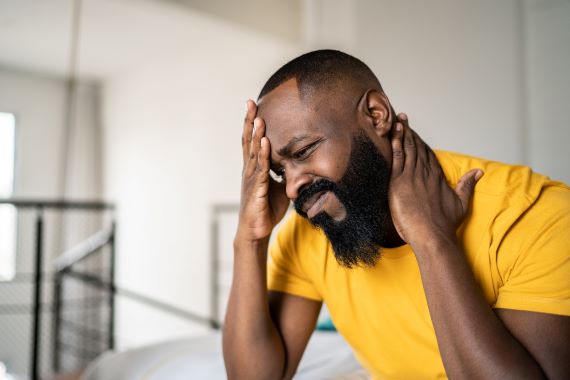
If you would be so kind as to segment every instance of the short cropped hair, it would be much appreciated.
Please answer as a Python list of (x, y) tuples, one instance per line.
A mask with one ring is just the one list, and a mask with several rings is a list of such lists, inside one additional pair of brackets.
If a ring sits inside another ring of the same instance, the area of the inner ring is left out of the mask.
[(381, 90), (380, 82), (368, 66), (360, 60), (348, 54), (335, 50), (330, 50), (326, 49), (309, 52), (291, 60), (275, 72), (268, 80), (263, 87), (259, 95), (258, 99), (260, 99), (289, 79), (295, 78), (302, 98), (316, 90), (334, 87), (340, 83), (345, 84), (349, 83), (358, 85), (358, 87), (371, 86), (377, 87)]

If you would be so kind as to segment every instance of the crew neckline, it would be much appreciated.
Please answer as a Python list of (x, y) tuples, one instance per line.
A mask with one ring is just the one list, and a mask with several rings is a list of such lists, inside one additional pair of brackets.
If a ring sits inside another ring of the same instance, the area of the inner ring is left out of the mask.
[(408, 243), (401, 246), (393, 248), (382, 248), (381, 253), (381, 260), (384, 259), (397, 259), (408, 256), (414, 253)]

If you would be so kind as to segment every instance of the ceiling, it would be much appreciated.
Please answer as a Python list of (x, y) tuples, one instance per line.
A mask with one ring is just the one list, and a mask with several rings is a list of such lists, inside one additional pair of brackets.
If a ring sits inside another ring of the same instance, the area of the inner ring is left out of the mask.
[[(82, 0), (78, 58), (78, 76), (98, 79), (114, 75), (157, 55), (164, 54), (197, 44), (208, 43), (208, 32), (214, 28), (230, 33), (237, 28), (253, 33), (263, 33), (273, 37), (290, 41), (298, 40), (300, 32), (300, 1), (256, 0), (227, 1), (219, 0), (201, 1), (195, 0)], [(0, 0), (0, 66), (61, 76), (69, 75), (73, 0), (36, 1), (32, 0)]]

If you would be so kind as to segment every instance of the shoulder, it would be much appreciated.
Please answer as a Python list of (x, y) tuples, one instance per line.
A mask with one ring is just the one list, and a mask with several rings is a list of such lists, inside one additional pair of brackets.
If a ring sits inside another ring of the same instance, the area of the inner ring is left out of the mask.
[(529, 212), (540, 213), (546, 213), (551, 216), (556, 215), (559, 217), (570, 217), (570, 187), (560, 182), (549, 181), (544, 186), (537, 200), (529, 210)]
[(528, 198), (532, 201), (540, 194), (544, 185), (548, 182), (552, 182), (549, 178), (533, 171), (530, 167), (522, 165), (510, 164), (453, 152), (437, 150), (436, 155), (441, 166), (450, 185), (454, 187), (462, 176), (469, 171), (477, 168), (483, 170), (485, 174), (477, 183), (475, 190), (475, 194), (483, 194), (500, 197), (515, 198), (522, 196)]
[(525, 211), (511, 227), (501, 243), (497, 257), (497, 262), (501, 275), (503, 284), (499, 292), (498, 307), (565, 315), (570, 315), (570, 190), (566, 185), (550, 181), (543, 189), (536, 201)]
[(548, 243), (552, 245), (551, 239), (560, 244), (559, 248), (565, 251), (570, 251), (570, 213), (570, 188), (563, 184), (556, 182), (547, 182), (536, 199), (532, 204), (516, 221), (511, 227), (507, 234), (508, 239), (515, 239), (520, 242), (520, 248), (530, 249), (531, 247), (536, 250), (543, 244)]

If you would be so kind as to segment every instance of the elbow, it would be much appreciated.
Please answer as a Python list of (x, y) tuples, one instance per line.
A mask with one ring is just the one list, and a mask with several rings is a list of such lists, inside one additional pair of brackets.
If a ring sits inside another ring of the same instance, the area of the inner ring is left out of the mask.
[(222, 332), (222, 339), (223, 357), (227, 378), (230, 380), (268, 380), (285, 379), (283, 361), (278, 359), (267, 347), (258, 347), (250, 342), (244, 344), (240, 343), (240, 339), (234, 333), (231, 329), (227, 329), (226, 324)]

